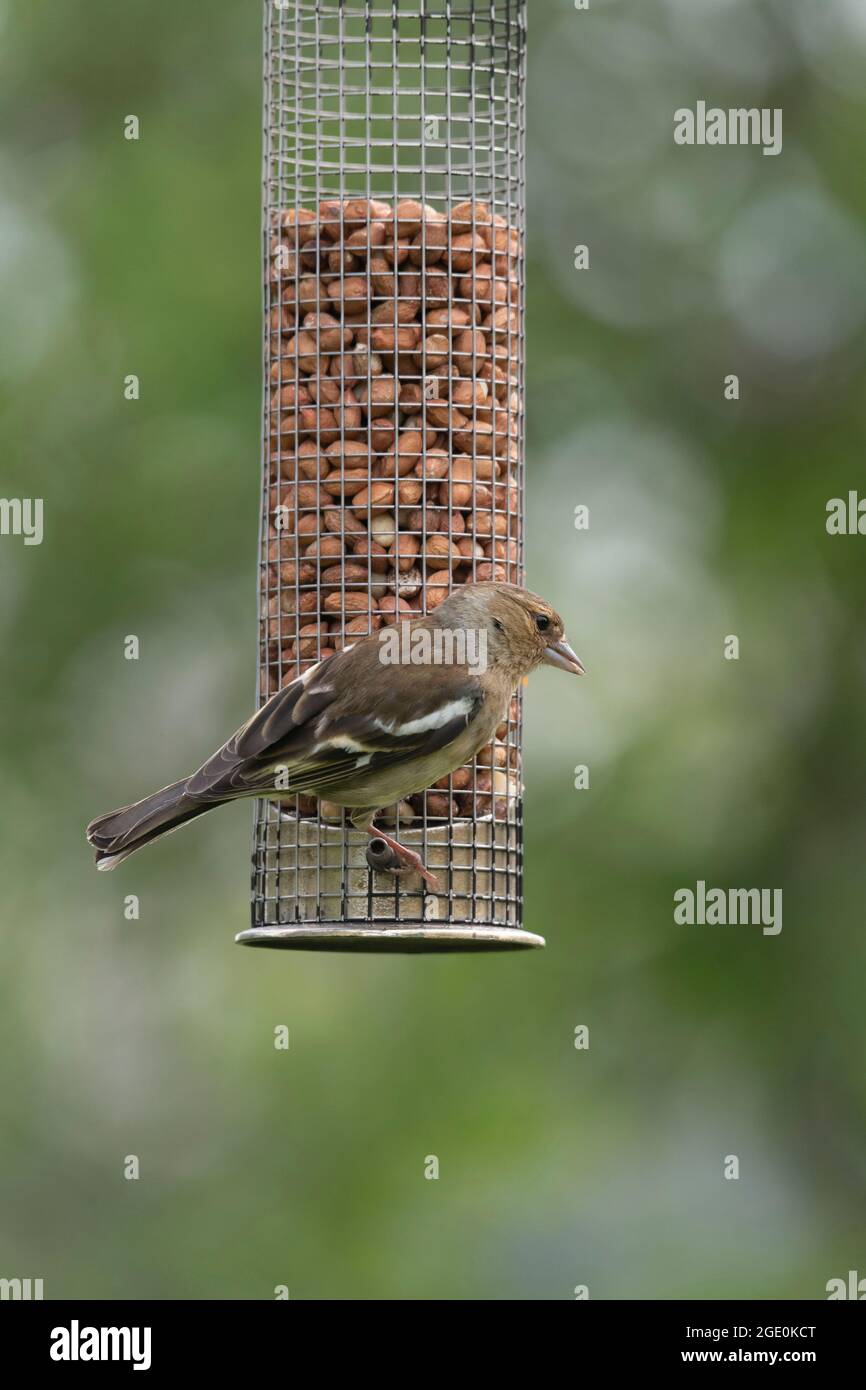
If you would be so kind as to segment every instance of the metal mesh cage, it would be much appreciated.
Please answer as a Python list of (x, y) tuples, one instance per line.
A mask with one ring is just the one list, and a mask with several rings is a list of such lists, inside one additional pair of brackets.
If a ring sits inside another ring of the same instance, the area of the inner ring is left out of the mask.
[[(320, 659), (360, 636), (433, 610), (459, 583), (490, 578), (523, 583), (524, 161), (525, 0), (365, 0), (273, 0), (265, 5), (264, 211), (265, 367), (260, 609), (260, 703)], [(421, 949), (542, 944), (522, 928), (522, 838), (518, 695), (491, 745), (443, 782), (382, 813), (402, 842), (417, 849), (439, 877), (442, 892), (423, 891), (419, 880), (370, 871), (363, 836), (346, 823), (339, 808), (299, 796), (257, 803), (253, 855), (252, 928), (238, 939), (254, 944), (341, 946), (359, 949)]]

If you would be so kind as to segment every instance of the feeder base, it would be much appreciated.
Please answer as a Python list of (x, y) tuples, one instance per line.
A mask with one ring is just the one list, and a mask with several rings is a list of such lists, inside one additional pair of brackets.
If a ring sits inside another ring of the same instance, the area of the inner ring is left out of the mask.
[(269, 819), (259, 824), (259, 889), (264, 898), (253, 902), (252, 925), (235, 938), (240, 943), (288, 948), (365, 951), (429, 951), (511, 949), (544, 945), (543, 940), (520, 927), (520, 852), (516, 825), (491, 819), (461, 820), (427, 827), (426, 833), (411, 828), (398, 832), (401, 843), (418, 851), (441, 884), (439, 890), (425, 890), (417, 874), (395, 876), (371, 871), (367, 858), (368, 838), (341, 825), (320, 824), (312, 820), (282, 822), (269, 810)]
[(248, 928), (235, 937), (236, 943), (251, 946), (285, 949), (354, 952), (403, 953), (462, 952), (540, 948), (546, 945), (543, 937), (518, 928), (502, 926), (478, 927), (465, 926), (435, 927), (428, 923), (382, 928), (323, 923), (312, 926), (271, 926)]

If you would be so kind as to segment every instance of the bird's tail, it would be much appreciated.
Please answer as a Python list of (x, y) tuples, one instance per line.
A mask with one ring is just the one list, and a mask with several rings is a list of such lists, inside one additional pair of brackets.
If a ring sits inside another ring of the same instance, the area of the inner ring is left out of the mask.
[(218, 800), (201, 803), (186, 794), (187, 780), (183, 779), (160, 790), (138, 802), (114, 811), (91, 822), (86, 829), (87, 840), (94, 846), (97, 869), (111, 870), (135, 851), (221, 804)]

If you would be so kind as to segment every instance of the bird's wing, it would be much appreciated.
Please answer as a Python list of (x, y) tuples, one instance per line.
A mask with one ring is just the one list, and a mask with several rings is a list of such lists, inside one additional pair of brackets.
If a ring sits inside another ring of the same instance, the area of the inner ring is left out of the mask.
[(362, 770), (366, 777), (402, 761), (422, 757), (448, 745), (467, 728), (483, 703), (481, 683), (462, 668), (403, 667), (399, 690), (389, 681), (379, 661), (376, 644), (367, 640), (332, 656), (278, 692), (187, 781), (186, 794), (200, 801), (218, 801), (240, 796), (273, 794), (278, 775), (280, 792), (314, 791), (321, 786), (332, 786)]

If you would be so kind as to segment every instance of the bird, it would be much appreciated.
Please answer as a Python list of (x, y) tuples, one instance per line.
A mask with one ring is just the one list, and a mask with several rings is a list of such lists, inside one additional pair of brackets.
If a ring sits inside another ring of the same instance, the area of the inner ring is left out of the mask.
[(196, 772), (132, 804), (91, 821), (86, 830), (99, 870), (111, 870), (139, 849), (221, 805), (242, 798), (277, 798), (299, 792), (347, 808), (353, 826), (388, 845), (396, 872), (417, 872), (432, 890), (439, 885), (418, 854), (375, 826), (376, 813), (454, 772), (489, 742), (506, 715), (513, 692), (529, 673), (545, 664), (582, 676), (585, 669), (565, 637), (563, 621), (550, 604), (533, 592), (505, 582), (462, 584), (429, 615), (405, 621), (398, 640), (393, 628), (384, 628), (328, 656), (278, 690)]

